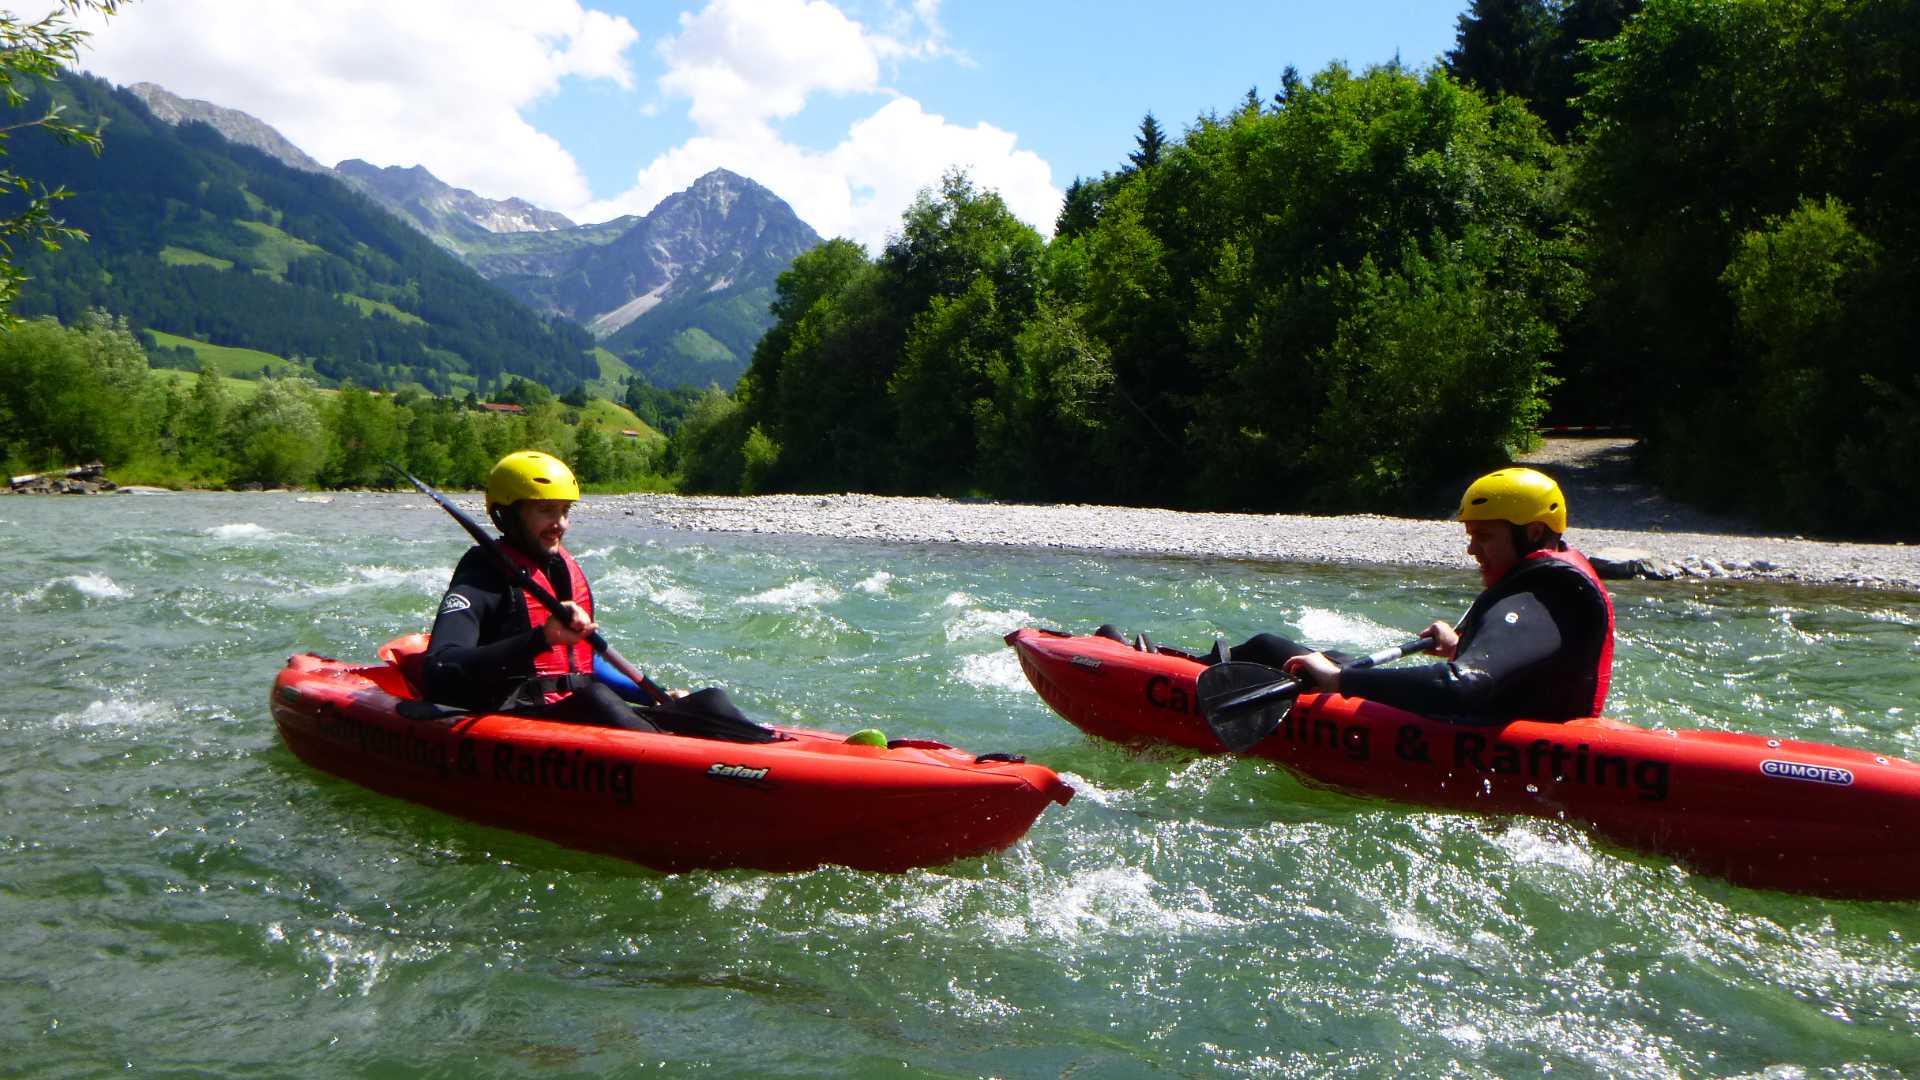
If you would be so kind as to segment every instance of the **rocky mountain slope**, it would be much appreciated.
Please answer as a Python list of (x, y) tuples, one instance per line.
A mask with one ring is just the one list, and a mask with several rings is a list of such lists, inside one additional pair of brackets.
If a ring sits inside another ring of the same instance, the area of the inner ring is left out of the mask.
[(231, 142), (258, 149), (289, 167), (309, 172), (326, 173), (332, 171), (302, 151), (270, 125), (244, 112), (200, 100), (183, 98), (154, 83), (142, 82), (129, 85), (126, 90), (144, 103), (155, 119), (174, 125), (189, 121), (208, 124)]
[[(160, 98), (172, 121), (152, 113), (143, 96), (80, 73), (67, 73), (55, 83), (35, 85), (26, 107), (40, 113), (57, 105), (74, 121), (106, 132), (99, 156), (31, 130), (8, 139), (9, 163), (26, 175), (73, 192), (60, 206), (62, 218), (91, 237), (50, 252), (31, 247), (15, 252), (15, 263), (28, 277), (14, 310), (24, 316), (52, 315), (71, 325), (96, 308), (124, 318), (171, 354), (184, 350), (193, 365), (252, 356), (235, 375), (287, 369), (366, 387), (419, 385), (439, 394), (492, 392), (516, 376), (562, 390), (603, 377), (601, 355), (584, 329), (517, 304), (447, 251), (326, 171), (294, 166), (252, 144), (273, 141), (234, 114), (197, 111)], [(212, 125), (215, 120), (251, 140), (240, 145)]]
[(128, 88), (165, 122), (201, 121), (238, 144), (254, 147), (292, 167), (333, 176), (366, 195), (503, 289), (544, 315), (559, 315), (591, 329), (607, 349), (657, 385), (732, 385), (745, 370), (753, 347), (772, 322), (767, 310), (776, 280), (797, 255), (822, 239), (770, 190), (739, 174), (716, 168), (642, 217), (626, 216), (604, 223), (577, 225), (564, 216), (517, 198), (493, 199), (447, 184), (423, 167), (380, 167), (352, 158), (329, 170), (299, 150), (269, 125), (243, 112), (171, 94), (150, 82)]
[(575, 224), (562, 214), (540, 208), (518, 198), (495, 200), (444, 183), (422, 166), (380, 168), (357, 158), (340, 162), (333, 172), (395, 211), (428, 236), (460, 253), (473, 238), (502, 233), (543, 232), (575, 228)]

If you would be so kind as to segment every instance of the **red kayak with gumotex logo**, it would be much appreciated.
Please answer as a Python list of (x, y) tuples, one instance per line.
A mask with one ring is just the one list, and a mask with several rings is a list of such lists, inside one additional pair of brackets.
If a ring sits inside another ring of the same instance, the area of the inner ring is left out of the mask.
[[(1749, 734), (1648, 729), (1606, 718), (1553, 723), (1518, 720), (1488, 727), (1456, 724), (1341, 694), (1302, 693), (1272, 735), (1247, 752), (1275, 760), (1311, 781), (1353, 792), (1441, 808), (1534, 815), (1577, 822), (1623, 846), (1676, 858), (1690, 866), (1744, 885), (1834, 896), (1892, 899), (1920, 898), (1920, 765), (1885, 754)], [(1054, 711), (1091, 734), (1121, 742), (1164, 741), (1215, 753), (1224, 749), (1200, 712), (1196, 682), (1205, 664), (1185, 654), (1155, 651), (1102, 637), (1023, 628), (1007, 636), (1033, 686)]]
[(830, 864), (880, 871), (899, 871), (1002, 850), (1020, 839), (1048, 804), (1068, 802), (1073, 790), (1051, 770), (1009, 755), (975, 755), (929, 740), (897, 739), (883, 746), (849, 742), (841, 735), (779, 726), (775, 742), (745, 743), (441, 709), (421, 702), (407, 673), (426, 645), (424, 634), (390, 641), (377, 664), (348, 663), (308, 654), (292, 656), (273, 684), (270, 709), (286, 746), (305, 763), (372, 789), (478, 822), (539, 836), (567, 846), (622, 857), (663, 871), (737, 867), (793, 872)]

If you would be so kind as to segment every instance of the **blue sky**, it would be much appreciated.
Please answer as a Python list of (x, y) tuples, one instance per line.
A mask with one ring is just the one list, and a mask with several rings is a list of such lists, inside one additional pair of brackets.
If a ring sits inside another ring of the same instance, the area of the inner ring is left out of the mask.
[(1146, 111), (1176, 135), (1200, 113), (1233, 109), (1251, 85), (1270, 95), (1288, 63), (1309, 74), (1337, 59), (1358, 67), (1395, 58), (1422, 67), (1450, 47), (1463, 0), (1351, 0), (1346, 4), (1232, 1), (1198, 4), (1120, 0), (1100, 4), (959, 0), (404, 0), (141, 0), (98, 25), (80, 66), (120, 84), (145, 81), (259, 116), (324, 163), (357, 156), (381, 165), (424, 165), (445, 181), (495, 197), (520, 196), (584, 222), (644, 211), (719, 165), (765, 183), (819, 230), (878, 245), (916, 192), (956, 165), (1001, 193), (1019, 216), (1048, 231), (1061, 193), (1073, 179), (1119, 166)]

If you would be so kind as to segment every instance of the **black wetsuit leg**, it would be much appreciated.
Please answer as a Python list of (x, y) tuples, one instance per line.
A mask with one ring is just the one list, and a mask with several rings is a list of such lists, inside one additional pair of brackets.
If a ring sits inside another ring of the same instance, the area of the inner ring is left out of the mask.
[(513, 709), (512, 715), (558, 722), (617, 728), (636, 731), (658, 732), (662, 729), (640, 715), (608, 686), (597, 682), (585, 688), (574, 692), (556, 703)]
[[(1275, 634), (1260, 632), (1242, 644), (1231, 647), (1229, 658), (1234, 661), (1245, 661), (1280, 668), (1285, 661), (1294, 657), (1320, 651)], [(1346, 663), (1348, 655), (1338, 651), (1328, 650), (1325, 654), (1336, 663)]]
[(1242, 643), (1231, 647), (1230, 656), (1231, 660), (1258, 663), (1277, 668), (1287, 659), (1317, 651), (1286, 638), (1270, 633), (1259, 633)]

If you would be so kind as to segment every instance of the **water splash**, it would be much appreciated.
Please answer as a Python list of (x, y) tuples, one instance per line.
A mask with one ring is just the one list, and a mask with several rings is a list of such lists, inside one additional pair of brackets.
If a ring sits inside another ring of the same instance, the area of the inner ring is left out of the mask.
[(15, 611), (43, 605), (59, 609), (90, 606), (96, 602), (129, 598), (133, 593), (104, 574), (86, 573), (57, 578), (9, 599)]
[(1335, 647), (1341, 646), (1370, 650), (1403, 640), (1408, 630), (1391, 628), (1367, 618), (1318, 607), (1304, 607), (1295, 621), (1305, 643)]
[(1028, 683), (1016, 656), (1010, 651), (1003, 650), (995, 653), (970, 655), (960, 658), (955, 670), (955, 676), (963, 683), (981, 689), (999, 691), (1023, 696), (1030, 692)]
[(241, 541), (272, 540), (285, 538), (287, 534), (274, 531), (254, 523), (229, 523), (202, 529), (201, 534), (221, 541)]
[(945, 629), (945, 638), (949, 643), (974, 642), (991, 643), (991, 647), (1000, 647), (1002, 638), (1013, 630), (1034, 623), (1032, 613), (1018, 609), (997, 610), (983, 607), (965, 606), (972, 603), (970, 596), (964, 604), (954, 604), (954, 598), (965, 594), (955, 594), (948, 598), (947, 606), (961, 608), (958, 614), (948, 620)]
[(680, 617), (689, 618), (701, 615), (707, 606), (700, 593), (683, 585), (671, 583), (667, 569), (658, 565), (642, 568), (616, 567), (599, 575), (595, 584), (596, 596), (604, 599), (636, 597)]
[(806, 578), (736, 599), (735, 604), (772, 606), (791, 610), (819, 607), (839, 600), (842, 596), (837, 589), (817, 578)]
[(353, 579), (330, 585), (308, 586), (303, 591), (314, 596), (335, 597), (367, 590), (390, 591), (405, 591), (425, 596), (438, 596), (446, 586), (452, 571), (435, 567), (412, 567), (377, 565), (352, 568)]
[(156, 728), (174, 723), (179, 717), (174, 706), (157, 701), (141, 699), (110, 698), (93, 701), (79, 711), (56, 714), (52, 719), (53, 726), (63, 730), (74, 730), (124, 728)]

